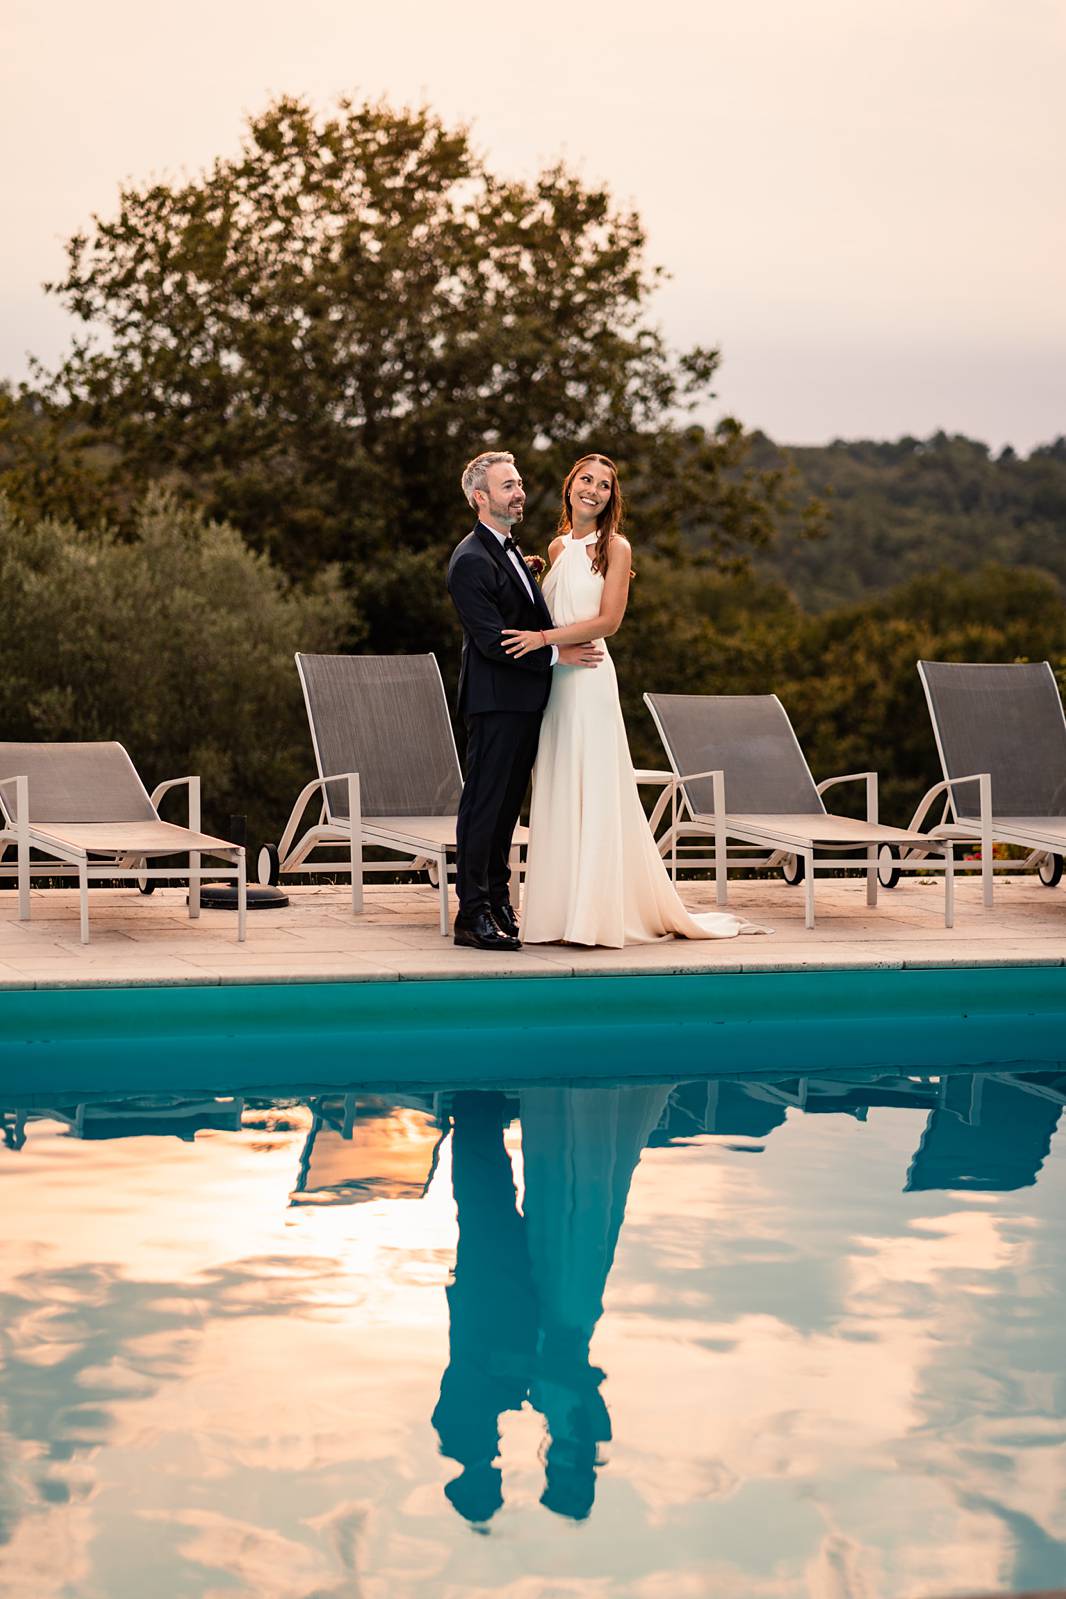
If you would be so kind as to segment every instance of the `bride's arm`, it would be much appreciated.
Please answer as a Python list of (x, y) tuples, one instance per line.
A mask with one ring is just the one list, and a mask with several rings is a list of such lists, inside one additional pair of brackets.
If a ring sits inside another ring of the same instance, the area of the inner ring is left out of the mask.
[(617, 534), (611, 542), (608, 568), (605, 578), (600, 611), (596, 616), (565, 626), (534, 632), (504, 629), (503, 644), (508, 653), (518, 658), (547, 644), (565, 645), (610, 637), (618, 631), (626, 610), (632, 573), (631, 566), (631, 546), (623, 536)]

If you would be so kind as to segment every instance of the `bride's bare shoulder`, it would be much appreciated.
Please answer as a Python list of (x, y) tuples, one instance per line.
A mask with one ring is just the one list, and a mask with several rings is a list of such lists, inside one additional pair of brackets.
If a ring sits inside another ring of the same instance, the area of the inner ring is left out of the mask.
[(549, 559), (552, 564), (557, 560), (562, 551), (565, 546), (565, 535), (559, 535), (550, 543), (548, 553)]

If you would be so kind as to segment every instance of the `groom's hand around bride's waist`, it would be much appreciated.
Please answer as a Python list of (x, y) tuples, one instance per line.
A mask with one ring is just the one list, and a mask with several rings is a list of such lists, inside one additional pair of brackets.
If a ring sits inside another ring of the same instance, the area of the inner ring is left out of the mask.
[(596, 667), (601, 663), (604, 657), (604, 651), (601, 645), (593, 642), (567, 645), (559, 648), (558, 664), (571, 666)]

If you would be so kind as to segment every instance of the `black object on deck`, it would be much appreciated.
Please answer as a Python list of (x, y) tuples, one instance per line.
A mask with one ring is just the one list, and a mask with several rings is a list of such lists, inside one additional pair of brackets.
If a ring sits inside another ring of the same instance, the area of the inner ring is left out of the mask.
[[(213, 883), (201, 885), (201, 907), (232, 910), (237, 908), (238, 895), (235, 883)], [(290, 904), (287, 895), (275, 886), (247, 885), (247, 907), (249, 911), (260, 909), (283, 908)], [(235, 844), (246, 845), (247, 837), (247, 816), (230, 816), (227, 840)]]

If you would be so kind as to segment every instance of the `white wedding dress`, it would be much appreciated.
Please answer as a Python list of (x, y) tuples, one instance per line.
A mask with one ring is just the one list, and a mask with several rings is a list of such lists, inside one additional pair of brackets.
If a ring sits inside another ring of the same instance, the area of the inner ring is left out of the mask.
[[(596, 668), (555, 666), (551, 694), (542, 721), (533, 785), (521, 934), (524, 943), (562, 942), (615, 948), (653, 942), (673, 934), (692, 939), (722, 938), (762, 930), (726, 913), (690, 915), (676, 893), (653, 838), (639, 798), (620, 705), (615, 668), (604, 645), (604, 658)], [(604, 578), (592, 571), (590, 556), (595, 534), (579, 542), (567, 533), (561, 553), (544, 580), (543, 593), (557, 627), (596, 617), (600, 610)]]

